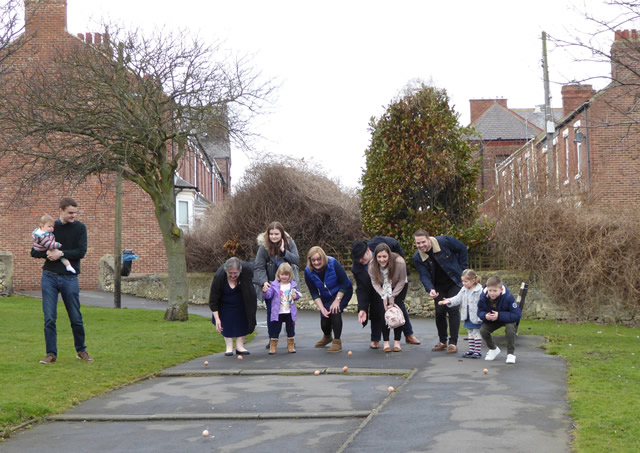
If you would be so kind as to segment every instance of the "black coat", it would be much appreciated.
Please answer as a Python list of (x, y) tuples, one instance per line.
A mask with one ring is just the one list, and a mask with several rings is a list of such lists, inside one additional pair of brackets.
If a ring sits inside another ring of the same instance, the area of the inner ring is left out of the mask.
[[(255, 289), (252, 282), (253, 276), (253, 269), (251, 264), (246, 262), (242, 262), (242, 270), (238, 281), (241, 291), (246, 315), (248, 320), (249, 334), (255, 330), (256, 322), (257, 302)], [(216, 272), (211, 285), (209, 301), (209, 306), (212, 312), (219, 311), (224, 288), (227, 277), (222, 265)]]
[[(380, 297), (373, 287), (371, 281), (367, 268), (363, 265), (356, 261), (352, 265), (351, 271), (356, 282), (356, 295), (358, 303), (358, 311), (366, 311), (368, 314), (368, 319), (382, 319), (384, 316), (384, 306)], [(397, 253), (404, 258), (405, 256), (403, 251), (397, 240), (393, 238), (384, 236), (376, 236), (366, 243), (368, 247), (373, 253), (377, 245), (384, 242), (389, 246), (392, 252)]]

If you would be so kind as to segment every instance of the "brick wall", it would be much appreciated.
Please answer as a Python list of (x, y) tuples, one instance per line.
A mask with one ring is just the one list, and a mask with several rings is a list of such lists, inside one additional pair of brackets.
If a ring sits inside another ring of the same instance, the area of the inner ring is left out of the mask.
[(617, 205), (628, 206), (640, 206), (640, 113), (635, 105), (640, 97), (640, 88), (633, 86), (621, 86), (610, 89), (603, 98), (590, 109), (591, 132), (591, 163), (592, 201), (603, 206)]
[[(103, 177), (101, 182), (96, 178), (91, 179), (80, 187), (70, 192), (54, 186), (43, 185), (35, 196), (15, 204), (8, 204), (15, 191), (5, 178), (0, 193), (0, 205), (3, 209), (3, 214), (0, 218), (0, 251), (10, 252), (13, 256), (14, 272), (13, 286), (16, 291), (39, 289), (42, 261), (30, 257), (31, 233), (38, 225), (39, 218), (46, 212), (58, 218), (58, 201), (65, 196), (72, 196), (79, 204), (78, 220), (86, 224), (88, 231), (88, 252), (81, 266), (80, 284), (83, 289), (96, 289), (98, 285), (98, 261), (104, 254), (114, 254), (114, 201), (113, 182)], [(46, 62), (60, 52), (72, 52), (76, 46), (87, 45), (89, 35), (94, 41), (97, 35), (88, 33), (80, 39), (66, 32), (66, 0), (26, 0), (26, 31), (16, 44), (17, 52), (6, 61), (7, 66), (19, 69), (28, 69), (30, 64)], [(125, 181), (123, 194), (122, 247), (133, 249), (140, 258), (133, 263), (135, 272), (150, 273), (167, 272), (167, 261), (161, 233), (156, 220), (153, 204), (149, 196), (136, 185)], [(211, 183), (202, 178), (197, 184), (211, 188)], [(194, 175), (195, 161), (190, 163), (189, 174)], [(207, 174), (200, 169), (198, 177), (206, 178)]]
[(474, 122), (488, 109), (494, 104), (498, 104), (507, 109), (507, 99), (473, 99), (468, 102), (470, 102), (470, 123)]
[[(553, 153), (556, 168), (554, 193), (560, 198), (583, 202), (588, 200), (592, 205), (607, 208), (640, 206), (640, 112), (635, 111), (635, 104), (640, 97), (640, 87), (629, 85), (611, 87), (602, 91), (592, 99), (587, 107), (576, 112), (558, 128), (555, 143), (549, 152), (544, 149), (545, 142), (539, 142), (536, 147), (535, 154), (537, 172), (532, 177), (535, 184), (528, 197), (546, 196), (548, 179), (547, 166), (548, 152)], [(512, 190), (514, 177), (521, 176), (521, 162), (528, 148), (523, 147), (511, 156), (509, 160), (497, 169), (498, 187), (498, 202), (502, 208), (508, 208), (512, 203), (520, 199)], [(584, 139), (581, 144), (575, 139), (578, 132), (583, 134)], [(529, 189), (526, 183), (519, 186)]]
[[(59, 213), (57, 206), (59, 199), (65, 196), (72, 196), (79, 204), (78, 220), (86, 224), (88, 235), (88, 249), (86, 257), (81, 263), (80, 283), (83, 289), (97, 289), (98, 261), (103, 255), (114, 253), (114, 190), (102, 188), (97, 179), (93, 179), (71, 193), (57, 191), (55, 187), (44, 188), (40, 198), (32, 198), (26, 203), (5, 208), (5, 215), (0, 218), (0, 250), (13, 253), (14, 275), (14, 291), (39, 289), (40, 283), (42, 260), (31, 258), (31, 232), (35, 229), (42, 214), (49, 213), (57, 218)], [(153, 205), (148, 195), (131, 183), (125, 181), (123, 195), (122, 244), (123, 248), (132, 248), (140, 257), (133, 265), (136, 272), (167, 272), (166, 256), (161, 234), (155, 218)]]
[(483, 191), (482, 200), (484, 202), (491, 198), (495, 193), (495, 166), (498, 161), (509, 156), (515, 152), (526, 143), (526, 140), (506, 140), (502, 141), (489, 141), (480, 143), (481, 150), (478, 151), (477, 157), (482, 159), (482, 170), (478, 178), (477, 186), (479, 190)]

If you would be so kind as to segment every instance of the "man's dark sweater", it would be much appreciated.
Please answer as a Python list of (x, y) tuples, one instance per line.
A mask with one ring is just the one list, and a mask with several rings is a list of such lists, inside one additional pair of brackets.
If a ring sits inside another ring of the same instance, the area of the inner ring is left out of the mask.
[[(85, 256), (87, 249), (87, 232), (86, 227), (82, 222), (76, 221), (63, 224), (60, 220), (56, 220), (53, 233), (56, 239), (61, 245), (61, 249), (64, 253), (64, 257), (68, 259), (71, 265), (79, 275), (81, 271), (80, 266), (80, 260)], [(57, 274), (74, 275), (67, 270), (60, 260), (52, 261), (47, 259), (46, 251), (37, 251), (32, 248), (31, 252), (31, 256), (37, 258), (44, 258), (45, 262), (43, 266), (43, 270)]]

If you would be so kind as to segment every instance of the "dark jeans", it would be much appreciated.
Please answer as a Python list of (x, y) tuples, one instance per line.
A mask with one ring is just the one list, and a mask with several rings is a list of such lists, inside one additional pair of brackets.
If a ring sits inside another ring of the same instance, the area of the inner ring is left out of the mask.
[(57, 354), (57, 332), (56, 328), (57, 312), (58, 294), (61, 294), (66, 310), (68, 314), (74, 338), (74, 344), (77, 352), (81, 352), (86, 350), (85, 339), (85, 334), (82, 317), (80, 310), (79, 290), (78, 275), (64, 275), (43, 271), (41, 282), (42, 298), (42, 304), (44, 316), (44, 329), (46, 348), (46, 354)]
[(285, 325), (288, 338), (293, 338), (295, 335), (295, 324), (290, 313), (279, 314), (279, 321), (272, 321), (274, 328), (273, 326), (275, 336), (270, 335), (270, 339), (278, 339), (280, 334), (283, 322)]
[(325, 336), (330, 337), (333, 331), (333, 337), (336, 339), (340, 339), (343, 326), (342, 316), (342, 312), (337, 313), (330, 313), (328, 318), (321, 315), (321, 328)]
[[(377, 318), (375, 319), (371, 319), (371, 341), (380, 341), (380, 337), (385, 326), (384, 317), (381, 319)], [(403, 333), (406, 339), (409, 335), (413, 335), (413, 327), (411, 324), (411, 319), (409, 319), (409, 313), (407, 312), (407, 308), (404, 304), (398, 305), (402, 311), (405, 321), (404, 326), (400, 327), (400, 331)]]
[(434, 300), (435, 308), (435, 319), (440, 344), (441, 343), (447, 344), (447, 326), (449, 329), (449, 339), (448, 344), (457, 345), (460, 322), (461, 319), (459, 306), (453, 307), (446, 305), (438, 305), (438, 302), (445, 298), (450, 298), (458, 294), (460, 290), (459, 286), (454, 285), (444, 289), (436, 288), (439, 294)]
[[(374, 316), (374, 310), (370, 309), (371, 318), (370, 319), (371, 337), (371, 341), (380, 341), (382, 331), (386, 326), (383, 315), (381, 316), (378, 315)], [(414, 333), (412, 327), (408, 312), (404, 303), (398, 304), (402, 311), (406, 322), (401, 328), (399, 328), (406, 338)], [(404, 295), (402, 297), (403, 301), (406, 296), (408, 285), (405, 285), (405, 290), (403, 290)]]
[(506, 323), (498, 321), (485, 321), (480, 328), (480, 334), (489, 349), (495, 349), (496, 347), (492, 337), (491, 333), (504, 326), (505, 328), (505, 333), (507, 344), (507, 354), (514, 354), (515, 350), (516, 323)]

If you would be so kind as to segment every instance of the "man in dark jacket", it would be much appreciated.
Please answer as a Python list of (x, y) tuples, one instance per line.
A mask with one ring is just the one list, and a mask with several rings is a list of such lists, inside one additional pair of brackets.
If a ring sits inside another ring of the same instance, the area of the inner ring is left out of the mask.
[[(371, 339), (370, 348), (378, 350), (382, 328), (384, 324), (384, 308), (381, 298), (372, 286), (367, 267), (373, 258), (373, 252), (380, 243), (385, 243), (390, 247), (391, 251), (405, 258), (404, 252), (396, 239), (384, 236), (376, 236), (367, 242), (356, 240), (351, 245), (351, 255), (353, 264), (351, 269), (357, 284), (356, 293), (358, 304), (358, 321), (366, 326), (368, 316), (371, 322)], [(402, 329), (407, 343), (419, 345), (420, 341), (415, 337), (406, 307), (403, 304), (402, 308), (406, 322)]]
[[(419, 229), (413, 234), (417, 250), (413, 257), (414, 263), (427, 294), (434, 299), (436, 318), (436, 325), (440, 342), (433, 347), (431, 351), (441, 351), (446, 350), (447, 353), (456, 353), (460, 320), (459, 306), (453, 307), (437, 304), (441, 299), (454, 297), (460, 290), (462, 285), (461, 280), (461, 274), (468, 266), (467, 248), (462, 242), (450, 236), (445, 235), (434, 237), (430, 237), (425, 230)], [(449, 337), (447, 346), (447, 318), (448, 316)]]

